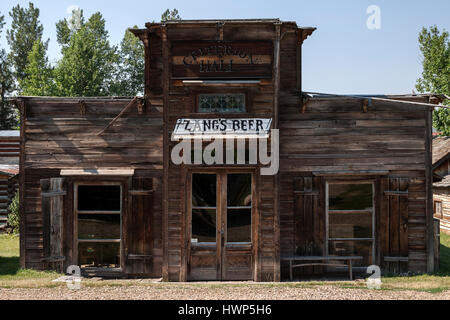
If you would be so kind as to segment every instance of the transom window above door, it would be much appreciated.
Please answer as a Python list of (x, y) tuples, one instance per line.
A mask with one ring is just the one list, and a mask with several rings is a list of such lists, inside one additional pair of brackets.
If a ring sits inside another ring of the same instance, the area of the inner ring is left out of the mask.
[(210, 94), (198, 94), (198, 111), (206, 113), (241, 113), (246, 112), (246, 97), (244, 93), (223, 93), (221, 94), (214, 93)]

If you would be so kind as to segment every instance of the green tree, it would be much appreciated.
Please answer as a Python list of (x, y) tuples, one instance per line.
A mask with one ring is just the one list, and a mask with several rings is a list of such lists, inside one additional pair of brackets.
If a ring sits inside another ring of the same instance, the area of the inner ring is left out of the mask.
[[(419, 92), (425, 92), (439, 94), (450, 95), (450, 46), (449, 33), (444, 29), (441, 33), (435, 25), (428, 29), (424, 27), (419, 35), (419, 44), (421, 52), (423, 56), (423, 69), (422, 76), (417, 80), (416, 87)], [(439, 108), (434, 111), (433, 118), (433, 126), (444, 135), (450, 135), (450, 110), (445, 108)], [(449, 105), (448, 98), (443, 104)]]
[(181, 18), (177, 9), (175, 8), (172, 10), (167, 9), (163, 14), (162, 13), (161, 19), (162, 23), (164, 21), (177, 20), (181, 20)]
[[(144, 47), (143, 43), (128, 30), (127, 30), (120, 44), (119, 61), (116, 67), (116, 71), (114, 77), (114, 83), (111, 88), (111, 94), (117, 96), (131, 96), (142, 95), (144, 91), (144, 80), (145, 64)], [(137, 26), (132, 27), (137, 29)]]
[(57, 33), (58, 41), (62, 47), (62, 57), (55, 69), (55, 94), (59, 96), (103, 96), (109, 94), (114, 71), (114, 67), (118, 62), (117, 48), (109, 44), (109, 35), (105, 27), (105, 21), (99, 12), (93, 14), (85, 23), (81, 10), (78, 19), (78, 24), (72, 24), (67, 19), (57, 22)]
[(12, 19), (11, 27), (7, 32), (7, 40), (10, 47), (10, 51), (9, 56), (12, 62), (15, 72), (16, 79), (21, 80), (26, 77), (25, 70), (27, 63), (27, 58), (36, 40), (42, 41), (43, 27), (39, 20), (39, 9), (34, 7), (34, 4), (30, 2), (27, 8), (22, 8), (20, 5), (14, 6), (9, 14)]
[[(0, 47), (0, 130), (12, 129), (17, 126), (16, 112), (14, 108), (7, 98), (15, 89), (14, 81), (14, 77), (11, 64), (11, 61), (8, 56), (5, 49)], [(4, 24), (4, 16), (0, 14), (0, 37), (2, 32)]]
[(26, 76), (23, 80), (19, 80), (22, 95), (35, 96), (50, 96), (54, 94), (54, 89), (53, 70), (48, 61), (46, 54), (47, 47), (42, 41), (36, 40), (31, 51), (28, 56), (28, 63), (25, 72)]

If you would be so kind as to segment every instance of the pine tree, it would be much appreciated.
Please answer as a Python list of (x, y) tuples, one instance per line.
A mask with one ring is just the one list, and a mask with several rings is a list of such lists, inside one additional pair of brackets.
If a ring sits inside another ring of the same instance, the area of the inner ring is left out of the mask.
[(36, 40), (41, 41), (43, 33), (43, 27), (39, 20), (39, 9), (34, 7), (34, 4), (30, 2), (27, 8), (22, 8), (20, 5), (14, 6), (9, 14), (12, 19), (11, 27), (7, 32), (7, 39), (10, 49), (9, 58), (11, 59), (15, 72), (16, 79), (19, 81), (26, 77), (25, 70), (27, 63), (27, 58)]
[[(9, 95), (13, 92), (15, 88), (14, 83), (14, 78), (11, 65), (11, 60), (9, 59), (5, 49), (0, 47), (0, 130), (5, 130), (12, 129), (16, 127), (18, 123), (15, 110), (11, 103), (7, 99)], [(0, 14), (0, 37), (2, 32), (4, 24), (4, 16)]]

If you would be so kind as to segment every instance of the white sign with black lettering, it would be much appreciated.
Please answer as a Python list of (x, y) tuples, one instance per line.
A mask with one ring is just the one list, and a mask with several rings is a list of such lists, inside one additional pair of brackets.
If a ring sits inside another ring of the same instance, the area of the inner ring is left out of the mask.
[(217, 138), (268, 138), (272, 120), (271, 118), (267, 119), (261, 118), (241, 118), (237, 119), (223, 118), (217, 118), (215, 119), (178, 119), (172, 135), (172, 140), (177, 141), (181, 139), (201, 137), (202, 139)]

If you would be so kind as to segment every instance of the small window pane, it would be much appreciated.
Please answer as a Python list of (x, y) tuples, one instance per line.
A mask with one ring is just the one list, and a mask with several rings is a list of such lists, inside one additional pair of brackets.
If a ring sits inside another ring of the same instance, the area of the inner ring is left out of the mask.
[(78, 235), (79, 239), (120, 239), (120, 214), (78, 214)]
[(329, 238), (372, 238), (372, 213), (370, 212), (343, 213), (339, 212), (331, 213), (330, 211), (329, 216)]
[(329, 241), (329, 251), (330, 255), (345, 256), (361, 256), (364, 258), (361, 260), (356, 260), (353, 262), (353, 266), (367, 266), (372, 265), (372, 240), (368, 241)]
[(252, 206), (251, 189), (251, 174), (229, 174), (227, 177), (227, 203), (229, 207), (244, 206)]
[(227, 216), (227, 242), (251, 242), (251, 209), (228, 209)]
[(192, 207), (216, 207), (216, 174), (193, 174), (192, 179)]
[(368, 210), (372, 208), (373, 195), (372, 192), (372, 184), (329, 184), (329, 210)]
[(121, 211), (120, 202), (120, 186), (118, 185), (105, 186), (85, 185), (79, 185), (78, 188), (78, 211)]
[(211, 243), (216, 242), (216, 209), (192, 209), (192, 233), (191, 242), (194, 243), (203, 242), (207, 242)]
[(224, 113), (245, 112), (245, 94), (200, 94), (198, 97), (199, 112)]
[(120, 268), (120, 243), (79, 243), (78, 249), (79, 253), (79, 263), (82, 268), (90, 267), (101, 268)]

